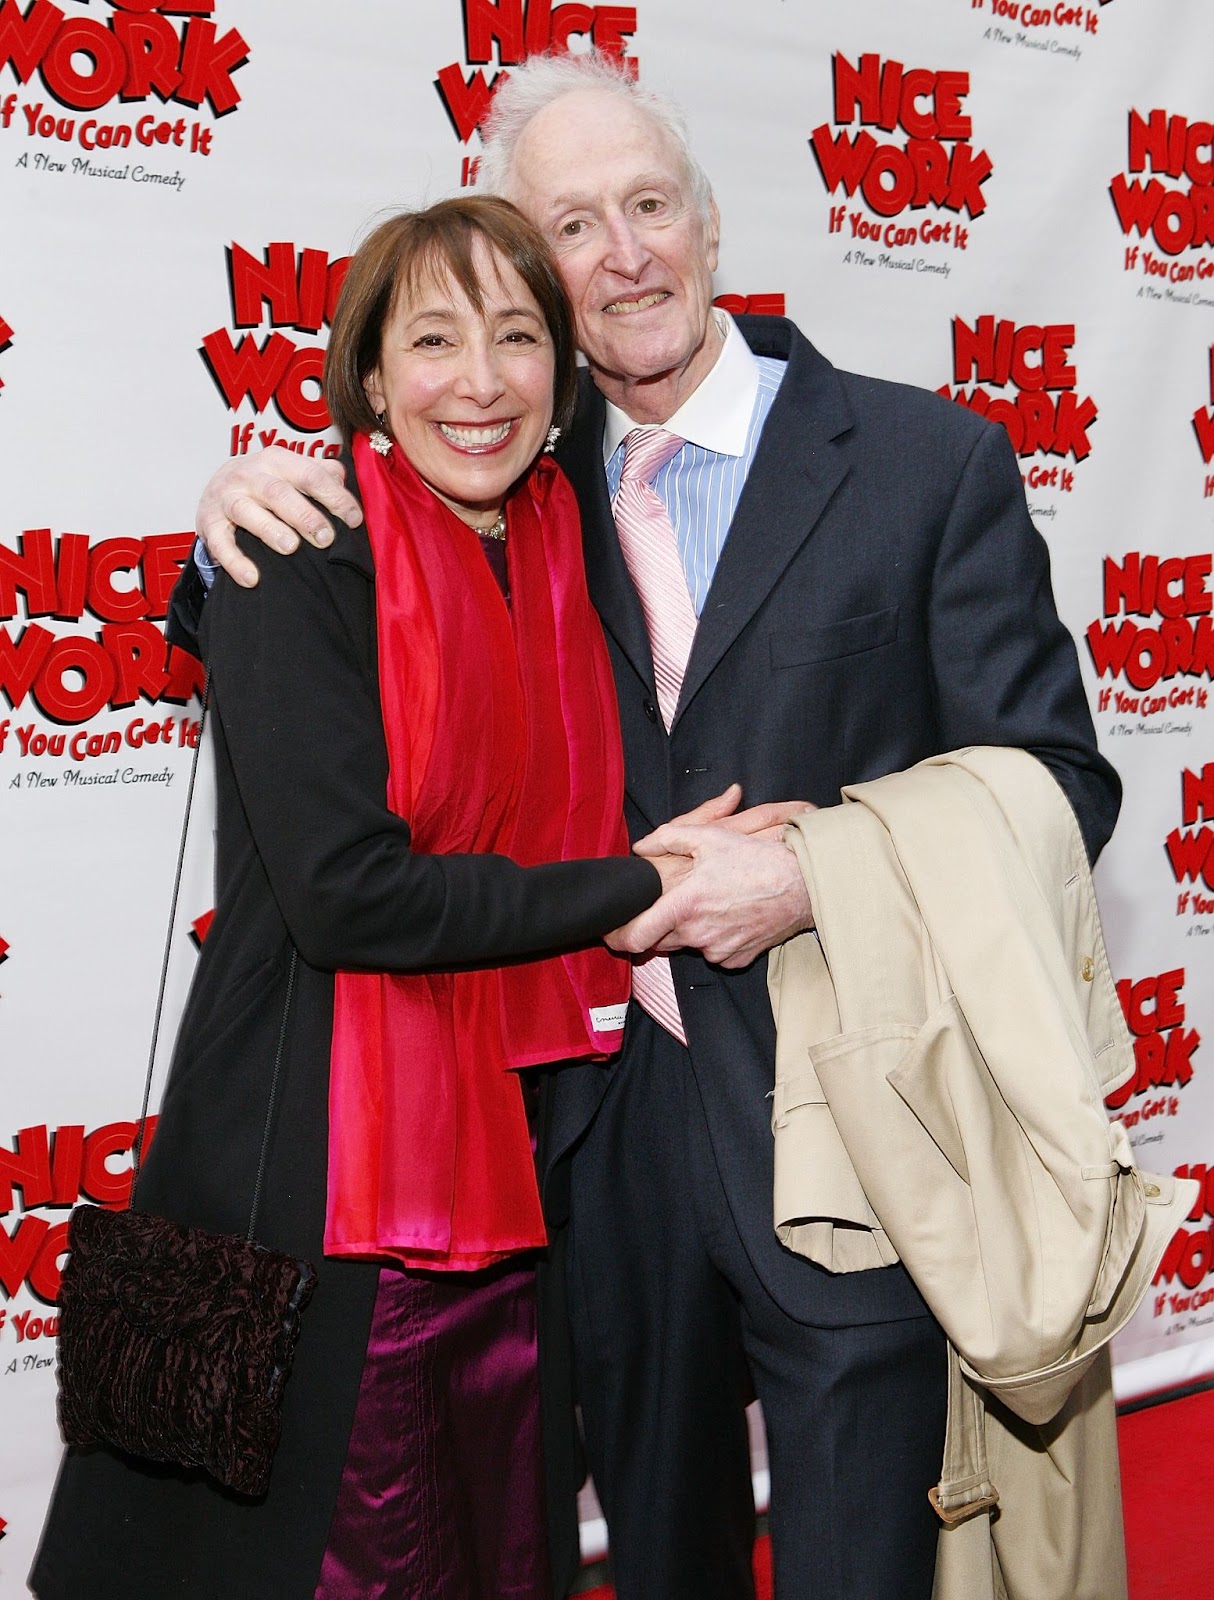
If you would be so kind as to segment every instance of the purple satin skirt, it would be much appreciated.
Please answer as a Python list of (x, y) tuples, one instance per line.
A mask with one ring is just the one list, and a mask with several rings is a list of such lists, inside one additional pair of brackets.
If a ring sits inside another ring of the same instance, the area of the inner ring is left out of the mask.
[(509, 1262), (482, 1271), (439, 1273), (385, 1268), (381, 1272), (359, 1399), (315, 1600), (551, 1600), (544, 1512), (536, 1348), (535, 1271)]

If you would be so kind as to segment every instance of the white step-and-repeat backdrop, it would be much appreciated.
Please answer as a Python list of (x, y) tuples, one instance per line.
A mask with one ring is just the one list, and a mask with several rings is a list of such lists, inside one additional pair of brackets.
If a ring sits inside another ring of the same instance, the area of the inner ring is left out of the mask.
[[(316, 379), (345, 257), (385, 207), (426, 202), (476, 183), (480, 121), (497, 73), (541, 48), (618, 50), (685, 106), (724, 218), (719, 291), (728, 308), (788, 312), (836, 363), (934, 388), (1006, 424), (1019, 452), (1030, 509), (1051, 550), (1060, 610), (1076, 636), (1100, 741), (1126, 783), (1122, 822), (1097, 874), (1111, 952), (1138, 1053), (1138, 1076), (1116, 1107), (1145, 1166), (1206, 1177), (1214, 1148), (1214, 891), (1214, 14), (1204, 0), (1093, 0), (1083, 5), (984, 0), (637, 0), (631, 5), (518, 0), (165, 0), (0, 0), (0, 1083), (0, 1598), (20, 1597), (59, 1453), (54, 1414), (58, 1258), (74, 1202), (123, 1203), (198, 704), (194, 664), (166, 653), (160, 629), (200, 485), (220, 459), (270, 445), (313, 455), (335, 450)], [(1214, 1178), (1209, 1178), (1118, 1351), (1122, 1395), (1174, 1385), (1214, 1370)], [(205, 761), (171, 973), (167, 1043), (209, 915), (210, 796)]]

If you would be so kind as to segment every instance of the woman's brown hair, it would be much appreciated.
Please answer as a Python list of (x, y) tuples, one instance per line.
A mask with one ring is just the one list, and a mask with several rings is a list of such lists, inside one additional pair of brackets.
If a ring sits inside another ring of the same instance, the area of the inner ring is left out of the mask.
[(363, 387), (364, 380), (379, 363), (384, 328), (401, 294), (410, 294), (424, 280), (449, 274), (479, 313), (485, 305), (472, 250), (479, 237), (514, 268), (535, 298), (553, 342), (555, 363), (554, 422), (563, 429), (571, 420), (576, 399), (575, 335), (572, 314), (553, 257), (541, 236), (512, 204), (494, 196), (467, 196), (442, 201), (424, 210), (404, 213), (379, 225), (352, 257), (336, 306), (324, 367), (323, 384), (330, 415), (348, 443), (355, 432), (370, 432), (379, 425)]

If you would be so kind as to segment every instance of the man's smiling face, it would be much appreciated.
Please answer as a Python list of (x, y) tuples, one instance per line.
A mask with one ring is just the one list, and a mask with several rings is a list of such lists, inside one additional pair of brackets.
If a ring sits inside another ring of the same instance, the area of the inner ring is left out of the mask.
[(704, 218), (697, 209), (682, 151), (665, 127), (644, 110), (611, 91), (588, 89), (568, 92), (541, 110), (525, 128), (515, 151), (506, 191), (552, 244), (577, 320), (578, 341), (600, 389), (637, 421), (665, 421), (712, 368), (721, 340), (711, 315), (712, 275), (716, 265), (719, 230), (715, 203)]

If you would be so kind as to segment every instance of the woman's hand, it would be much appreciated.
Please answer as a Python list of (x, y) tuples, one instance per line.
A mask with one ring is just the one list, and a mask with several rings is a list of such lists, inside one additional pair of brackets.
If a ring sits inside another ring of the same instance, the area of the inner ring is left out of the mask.
[(320, 549), (332, 542), (332, 528), (313, 500), (352, 527), (362, 523), (362, 510), (345, 486), (344, 470), (338, 461), (305, 457), (281, 448), (269, 447), (256, 454), (228, 461), (212, 476), (203, 492), (196, 515), (196, 530), (211, 558), (242, 587), (253, 587), (258, 581), (258, 567), (238, 550), (233, 529), (243, 527), (271, 549), (286, 555), (296, 551), (301, 536)]
[(651, 863), (657, 870), (661, 878), (663, 896), (667, 895), (688, 876), (692, 869), (693, 859), (690, 855), (667, 853), (663, 853), (649, 857)]

